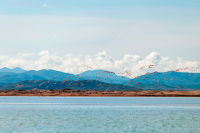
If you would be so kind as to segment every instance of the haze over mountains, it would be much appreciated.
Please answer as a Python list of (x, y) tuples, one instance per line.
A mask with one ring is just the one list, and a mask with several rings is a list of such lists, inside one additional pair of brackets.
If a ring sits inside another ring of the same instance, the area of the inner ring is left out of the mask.
[(33, 70), (27, 71), (20, 68), (8, 69), (10, 68), (2, 68), (0, 71), (0, 89), (61, 89), (68, 88), (76, 90), (200, 90), (200, 73), (195, 73), (175, 72), (171, 71), (167, 72), (159, 72), (149, 73), (132, 79), (122, 76), (117, 75), (112, 72), (104, 70), (92, 70), (86, 71), (77, 75), (62, 72), (48, 69), (48, 70), (45, 69), (37, 71)]
[(7, 72), (20, 73), (26, 72), (27, 71), (23, 69), (18, 67), (12, 69), (5, 67), (3, 68), (2, 69), (1, 67), (0, 72)]

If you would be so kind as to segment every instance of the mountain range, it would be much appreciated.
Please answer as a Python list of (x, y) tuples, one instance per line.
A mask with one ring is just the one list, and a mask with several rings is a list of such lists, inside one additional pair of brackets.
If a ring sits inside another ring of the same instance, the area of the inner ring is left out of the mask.
[(196, 90), (200, 89), (200, 73), (194, 73), (178, 72), (171, 71), (167, 72), (155, 72), (146, 74), (130, 80), (127, 84), (129, 86), (136, 86), (140, 88), (151, 90), (189, 90), (191, 89)]
[(37, 71), (33, 70), (27, 71), (23, 69), (18, 67), (13, 69), (5, 68), (0, 69), (0, 89), (35, 89), (33, 88), (40, 89), (59, 89), (68, 88), (76, 90), (200, 90), (200, 73), (196, 73), (176, 72), (172, 71), (166, 72), (158, 72), (148, 73), (135, 78), (131, 79), (127, 77), (117, 75), (113, 72), (108, 71), (104, 70), (90, 70), (76, 75), (74, 74), (66, 73), (49, 69), (45, 69)]

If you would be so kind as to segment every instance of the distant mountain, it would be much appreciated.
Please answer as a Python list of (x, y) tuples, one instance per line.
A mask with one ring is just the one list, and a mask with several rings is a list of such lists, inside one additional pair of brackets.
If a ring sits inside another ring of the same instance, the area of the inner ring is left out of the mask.
[[(62, 72), (49, 69), (45, 69), (37, 71), (33, 70), (29, 71), (25, 71), (22, 73), (18, 72), (14, 71), (16, 72), (13, 71), (18, 69), (11, 69), (13, 70), (6, 68), (2, 69), (3, 72), (0, 72), (0, 84), (11, 83), (28, 80), (51, 80), (55, 81), (72, 80), (95, 80), (107, 83), (115, 84), (119, 84), (123, 85), (127, 83), (130, 79), (126, 77), (116, 75), (115, 73), (109, 71), (101, 70), (93, 70), (87, 71), (77, 75)], [(20, 70), (19, 67), (18, 70)], [(20, 71), (22, 72), (22, 70)]]
[(0, 72), (5, 72), (18, 73), (23, 73), (27, 71), (23, 69), (18, 67), (12, 69), (5, 67), (3, 68), (2, 69), (1, 67)]
[[(200, 90), (200, 73), (196, 73), (176, 72), (172, 71), (166, 72), (159, 72), (149, 73), (138, 77), (133, 79), (117, 75), (112, 72), (104, 70), (91, 70), (81, 73), (77, 75), (62, 72), (49, 69), (47, 70), (45, 69), (37, 71), (34, 70), (28, 71), (18, 68), (12, 69), (6, 68), (2, 68), (0, 72), (0, 85), (10, 86), (15, 85), (12, 83), (20, 83), (18, 82), (25, 83), (22, 81), (33, 81), (37, 80), (42, 81), (47, 81), (51, 83), (61, 84), (58, 86), (55, 85), (55, 88), (65, 87), (66, 84), (69, 83), (69, 85), (72, 89), (83, 89), (83, 86), (88, 89), (92, 89), (96, 88), (101, 90), (110, 89), (110, 87), (114, 87), (113, 89), (124, 89), (124, 87), (127, 89), (137, 88), (139, 90)], [(78, 85), (73, 87), (73, 84), (70, 84), (72, 82)], [(29, 82), (29, 86), (34, 87), (36, 84), (31, 85)], [(99, 86), (98, 88), (97, 84), (104, 84)], [(53, 86), (50, 84), (45, 84), (47, 85)], [(90, 80), (92, 82), (86, 82)]]
[(178, 72), (171, 71), (167, 72), (158, 72), (150, 73), (140, 76), (129, 81), (126, 85), (138, 88), (142, 88), (148, 90), (188, 90), (200, 90), (200, 73), (194, 73)]
[(121, 84), (122, 85), (127, 83), (127, 82), (131, 79), (123, 76), (119, 76), (117, 75), (113, 72), (108, 71), (104, 70), (90, 70), (85, 72), (84, 72), (78, 75), (81, 79), (86, 80), (95, 80), (107, 83), (117, 84)]
[(1, 72), (0, 75), (0, 85), (5, 84), (13, 83), (27, 80), (45, 80), (45, 78), (35, 75), (28, 75), (24, 73), (9, 73)]
[(66, 80), (77, 80), (81, 79), (77, 76), (69, 73), (66, 73), (50, 69), (46, 70), (48, 69), (44, 69), (37, 71), (33, 70), (25, 72), (24, 74), (31, 75), (36, 75), (42, 77), (47, 80), (61, 81)]
[(0, 85), (3, 84), (13, 83), (27, 80), (52, 80), (56, 81), (71, 80), (76, 80), (80, 79), (76, 76), (72, 74), (66, 73), (61, 72), (53, 70), (47, 70), (43, 69), (45, 70), (34, 71), (36, 70), (27, 71), (23, 73), (4, 72), (0, 72)]
[(104, 83), (99, 81), (92, 80), (74, 81), (59, 81), (41, 80), (33, 80), (29, 81), (24, 81), (0, 86), (1, 90), (19, 89), (29, 90), (34, 89), (46, 89), (44, 90), (53, 89), (61, 89), (68, 88), (74, 90), (100, 90), (104, 91), (106, 90), (110, 91), (119, 90), (136, 90), (135, 88), (121, 85), (115, 84)]

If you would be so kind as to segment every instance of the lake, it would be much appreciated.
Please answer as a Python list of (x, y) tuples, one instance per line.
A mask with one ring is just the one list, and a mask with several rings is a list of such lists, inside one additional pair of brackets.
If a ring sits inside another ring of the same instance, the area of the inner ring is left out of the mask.
[(200, 98), (166, 97), (10, 97), (4, 96), (6, 97), (0, 97), (0, 133), (72, 133), (196, 133), (200, 132)]

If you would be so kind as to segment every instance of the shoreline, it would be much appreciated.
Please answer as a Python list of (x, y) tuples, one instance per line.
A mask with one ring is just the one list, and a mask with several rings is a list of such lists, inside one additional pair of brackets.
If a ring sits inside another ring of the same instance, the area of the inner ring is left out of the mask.
[(73, 90), (65, 89), (62, 89), (58, 90), (0, 90), (0, 96), (52, 96), (71, 97), (79, 96), (82, 97), (200, 97), (200, 91), (166, 91), (154, 90), (136, 91), (103, 91), (85, 90)]

